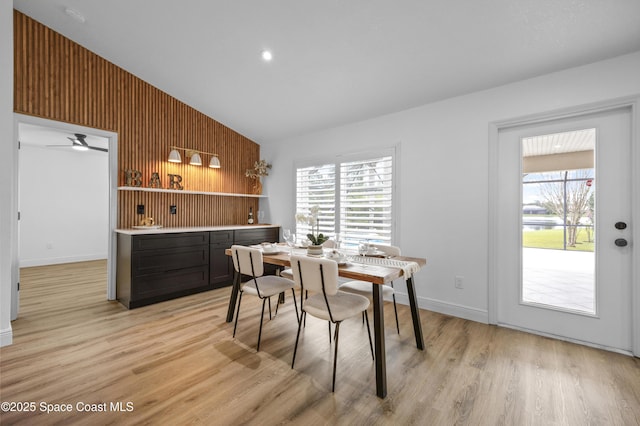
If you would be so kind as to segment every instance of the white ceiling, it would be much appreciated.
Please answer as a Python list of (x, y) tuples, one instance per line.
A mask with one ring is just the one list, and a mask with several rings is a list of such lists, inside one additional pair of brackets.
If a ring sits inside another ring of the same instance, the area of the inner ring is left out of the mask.
[[(640, 1), (634, 0), (311, 0), (182, 0), (50, 0), (44, 1), (14, 0), (14, 7), (155, 86), (257, 142), (265, 143), (406, 109), (423, 104), (633, 52), (640, 50)], [(81, 24), (64, 13), (67, 6), (79, 11), (86, 20)], [(267, 47), (275, 56), (271, 63), (262, 62), (260, 52)]]

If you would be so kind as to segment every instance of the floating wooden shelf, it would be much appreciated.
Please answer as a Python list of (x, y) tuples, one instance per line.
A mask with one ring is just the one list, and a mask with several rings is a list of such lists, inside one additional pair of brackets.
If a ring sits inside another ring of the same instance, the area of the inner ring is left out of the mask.
[(157, 192), (162, 193), (188, 194), (199, 195), (225, 196), (230, 197), (239, 197), (262, 198), (266, 198), (266, 195), (247, 194), (235, 193), (211, 192), (201, 191), (177, 190), (158, 188), (137, 187), (125, 186), (120, 186), (117, 190), (128, 191)]

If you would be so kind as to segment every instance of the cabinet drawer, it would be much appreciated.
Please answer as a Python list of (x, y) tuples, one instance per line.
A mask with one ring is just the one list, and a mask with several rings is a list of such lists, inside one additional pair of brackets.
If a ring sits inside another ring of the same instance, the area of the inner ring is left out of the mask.
[(234, 233), (233, 229), (228, 231), (213, 231), (209, 233), (209, 242), (212, 244), (220, 244), (225, 243), (229, 245), (229, 247), (232, 245), (234, 237)]
[(201, 245), (209, 243), (209, 236), (207, 232), (196, 232), (192, 233), (180, 233), (172, 234), (150, 235), (143, 235), (134, 237), (133, 240), (132, 251), (150, 250), (159, 249), (171, 249), (175, 248)]
[(262, 228), (258, 229), (251, 229), (235, 230), (235, 244), (245, 245), (252, 244), (258, 244), (262, 242), (277, 242), (279, 235), (279, 228)]
[(209, 245), (174, 248), (172, 249), (164, 249), (137, 251), (132, 253), (132, 273), (134, 277), (138, 277), (150, 274), (158, 273), (187, 268), (203, 266), (208, 266), (209, 260)]
[(157, 297), (162, 297), (168, 300), (170, 294), (185, 293), (196, 288), (208, 286), (208, 265), (191, 268), (186, 268), (159, 274), (153, 274), (142, 277), (136, 280), (136, 284), (132, 289), (132, 300), (141, 301)]

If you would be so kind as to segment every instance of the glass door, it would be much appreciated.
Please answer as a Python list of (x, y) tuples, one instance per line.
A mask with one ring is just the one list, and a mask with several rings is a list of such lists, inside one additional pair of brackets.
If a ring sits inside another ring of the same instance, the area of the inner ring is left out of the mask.
[(594, 228), (596, 190), (594, 161), (595, 157), (596, 128), (586, 129), (522, 138), (522, 163), (522, 302), (541, 305), (551, 308), (573, 311), (592, 315), (596, 315), (595, 269), (595, 237)]
[(496, 254), (500, 266), (497, 275), (497, 323), (538, 333), (623, 351), (631, 351), (631, 246), (628, 242), (631, 212), (630, 109), (619, 109), (600, 113), (527, 125), (500, 130), (498, 140), (498, 198), (497, 221), (500, 225)]

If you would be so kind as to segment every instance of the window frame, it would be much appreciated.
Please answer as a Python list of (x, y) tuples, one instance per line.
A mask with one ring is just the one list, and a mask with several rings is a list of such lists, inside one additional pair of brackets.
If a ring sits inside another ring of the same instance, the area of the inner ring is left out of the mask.
[[(294, 183), (293, 194), (294, 208), (298, 209), (298, 170), (302, 168), (313, 167), (317, 167), (329, 164), (333, 164), (335, 168), (334, 193), (335, 206), (334, 210), (335, 218), (335, 232), (342, 234), (343, 225), (341, 222), (341, 189), (342, 181), (340, 176), (342, 163), (361, 161), (383, 157), (391, 157), (391, 207), (390, 234), (388, 243), (394, 245), (399, 245), (398, 231), (400, 197), (401, 198), (399, 181), (398, 164), (399, 145), (394, 146), (332, 155), (317, 156), (312, 158), (299, 159), (294, 161), (293, 173)], [(294, 226), (297, 234), (299, 227), (298, 222)], [(295, 213), (309, 213), (307, 212), (298, 212), (297, 209)], [(348, 247), (354, 247), (353, 243)]]

